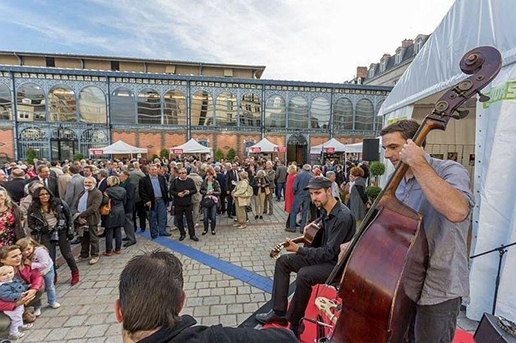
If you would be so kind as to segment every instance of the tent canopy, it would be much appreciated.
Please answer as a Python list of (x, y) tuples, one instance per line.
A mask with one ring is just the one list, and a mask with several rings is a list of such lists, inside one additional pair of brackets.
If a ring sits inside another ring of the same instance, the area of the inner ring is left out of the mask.
[(346, 145), (343, 144), (334, 138), (331, 138), (331, 139), (324, 143), (319, 145), (314, 146), (310, 149), (310, 153), (313, 154), (320, 154), (323, 148), (332, 148), (336, 149), (333, 151), (338, 152), (349, 152), (345, 150)]
[(363, 143), (361, 142), (357, 143), (349, 144), (344, 145), (344, 151), (347, 153), (362, 153), (363, 149)]
[(124, 154), (137, 154), (148, 153), (148, 149), (144, 148), (139, 148), (128, 144), (121, 140), (120, 140), (112, 144), (103, 148), (95, 148), (89, 149), (89, 152), (93, 154), (103, 155)]
[(276, 148), (279, 146), (269, 141), (268, 139), (264, 138), (254, 145), (248, 148), (250, 152), (254, 148), (260, 148), (260, 151), (263, 153), (271, 153), (276, 152), (275, 149)]
[(516, 15), (516, 7), (510, 0), (479, 0), (463, 1), (457, 0), (436, 29), (431, 35), (384, 102), (378, 115), (382, 116), (389, 114), (446, 89), (447, 89), (468, 76), (460, 71), (459, 62), (466, 52), (478, 46), (494, 46), (501, 52), (504, 66), (516, 62), (516, 36), (510, 28), (514, 26), (513, 22)]
[(181, 145), (171, 148), (170, 147), (170, 152), (172, 153), (185, 154), (194, 154), (198, 153), (211, 154), (212, 149), (203, 145), (202, 145), (192, 138), (187, 142)]

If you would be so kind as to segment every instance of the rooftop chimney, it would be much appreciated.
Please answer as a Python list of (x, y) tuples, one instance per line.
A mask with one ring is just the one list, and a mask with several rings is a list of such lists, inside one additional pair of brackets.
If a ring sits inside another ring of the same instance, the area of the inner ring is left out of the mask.
[(359, 66), (358, 68), (357, 66), (356, 74), (357, 78), (366, 78), (367, 76), (367, 67), (363, 66)]
[(411, 47), (409, 46), (413, 45), (413, 40), (411, 39), (404, 39), (402, 42), (402, 47), (404, 48)]

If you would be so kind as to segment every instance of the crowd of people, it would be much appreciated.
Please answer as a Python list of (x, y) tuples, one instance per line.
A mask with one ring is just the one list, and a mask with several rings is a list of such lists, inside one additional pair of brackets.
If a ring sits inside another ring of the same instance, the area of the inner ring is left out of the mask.
[[(245, 230), (250, 221), (258, 221), (274, 214), (274, 201), (285, 201), (285, 211), (289, 213), (285, 230), (294, 232), (303, 228), (308, 220), (315, 220), (320, 211), (312, 205), (306, 185), (313, 176), (325, 175), (331, 180), (334, 197), (355, 209), (360, 217), (367, 200), (364, 191), (368, 171), (366, 162), (355, 168), (351, 163), (345, 166), (329, 160), (322, 166), (305, 164), (299, 167), (295, 161), (286, 166), (279, 160), (252, 157), (233, 161), (199, 161), (193, 158), (169, 161), (165, 159), (112, 161), (106, 160), (57, 161), (35, 160), (33, 165), (23, 161), (7, 163), (0, 168), (0, 248), (0, 264), (13, 267), (0, 269), (0, 307), (11, 320), (10, 338), (15, 339), (24, 335), (19, 330), (27, 329), (41, 312), (41, 295), (44, 285), (50, 308), (59, 308), (55, 293), (57, 246), (71, 273), (71, 286), (79, 282), (79, 263), (85, 261), (92, 265), (97, 263), (101, 255), (108, 257), (122, 253), (122, 246), (126, 248), (136, 244), (136, 229), (149, 230), (152, 239), (162, 236), (171, 236), (169, 228), (177, 228), (180, 234), (179, 241), (183, 241), (187, 236), (193, 241), (198, 241), (197, 226), (203, 225), (202, 235), (217, 233), (217, 217), (223, 215), (235, 220), (234, 227)], [(10, 279), (14, 273), (26, 282), (26, 286), (14, 285)], [(72, 244), (81, 244), (80, 255), (75, 259), (72, 253)], [(99, 237), (105, 237), (105, 251), (100, 251)], [(4, 298), (2, 288), (10, 290)]]

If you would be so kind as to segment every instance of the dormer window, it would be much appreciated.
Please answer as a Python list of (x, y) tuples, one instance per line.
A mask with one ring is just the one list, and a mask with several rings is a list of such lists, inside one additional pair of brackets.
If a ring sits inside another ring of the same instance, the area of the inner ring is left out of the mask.
[(383, 59), (381, 62), (380, 68), (380, 72), (384, 72), (386, 70), (387, 60), (388, 59)]
[(396, 51), (395, 62), (395, 64), (400, 64), (402, 61), (403, 54), (403, 50), (402, 49), (398, 49), (400, 50)]
[(374, 66), (370, 68), (368, 73), (368, 77), (370, 78), (374, 77)]
[(423, 38), (422, 40), (421, 38), (416, 41), (416, 46), (415, 44), (416, 49), (415, 50), (416, 54), (420, 52), (422, 48), (423, 44)]

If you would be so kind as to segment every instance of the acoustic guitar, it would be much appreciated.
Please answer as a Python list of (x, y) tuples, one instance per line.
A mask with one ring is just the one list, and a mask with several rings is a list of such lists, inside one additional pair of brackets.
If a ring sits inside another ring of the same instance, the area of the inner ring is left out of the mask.
[[(304, 235), (293, 239), (290, 241), (297, 244), (302, 243), (307, 247), (310, 247), (316, 241), (320, 238), (319, 232), (322, 232), (323, 225), (322, 221), (314, 221), (307, 225), (304, 231)], [(283, 248), (286, 248), (289, 244), (288, 240), (282, 243), (278, 244), (272, 249), (270, 253), (270, 257), (274, 259), (279, 259), (279, 254)]]

